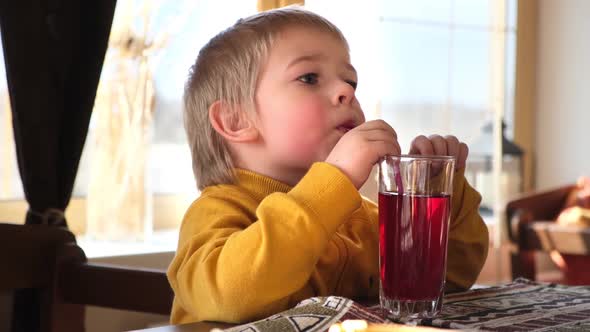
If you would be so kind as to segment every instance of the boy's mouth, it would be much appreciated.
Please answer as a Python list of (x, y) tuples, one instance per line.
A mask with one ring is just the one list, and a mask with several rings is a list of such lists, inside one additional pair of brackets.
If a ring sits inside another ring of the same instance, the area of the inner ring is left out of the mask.
[(344, 126), (340, 126), (336, 128), (341, 132), (345, 134), (346, 133), (352, 129), (351, 127)]
[(355, 121), (350, 121), (338, 126), (337, 129), (343, 133), (346, 133), (356, 127), (356, 124), (353, 122)]

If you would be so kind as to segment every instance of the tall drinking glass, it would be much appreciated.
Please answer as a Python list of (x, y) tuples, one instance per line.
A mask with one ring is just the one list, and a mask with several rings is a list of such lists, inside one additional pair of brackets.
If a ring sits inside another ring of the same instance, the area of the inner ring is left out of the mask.
[(455, 159), (449, 156), (421, 156), (404, 155), (400, 156), (386, 156), (379, 162), (379, 196), (378, 200), (380, 237), (380, 305), (387, 310), (392, 318), (402, 320), (410, 318), (432, 318), (442, 310), (443, 289), (445, 282), (447, 250), (448, 229), (450, 218), (453, 174)]

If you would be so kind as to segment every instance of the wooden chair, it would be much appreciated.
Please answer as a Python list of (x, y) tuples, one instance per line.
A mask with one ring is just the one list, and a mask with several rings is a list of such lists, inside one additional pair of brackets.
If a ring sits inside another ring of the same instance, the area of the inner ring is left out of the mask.
[(59, 331), (84, 331), (84, 304), (118, 309), (169, 315), (172, 306), (173, 294), (163, 270), (129, 268), (104, 264), (89, 263), (82, 249), (77, 246), (74, 235), (66, 229), (39, 225), (24, 225), (0, 224), (0, 262), (3, 271), (0, 275), (0, 292), (21, 289), (36, 289), (40, 295), (40, 332)]
[(576, 186), (572, 184), (546, 191), (527, 194), (509, 202), (506, 206), (506, 220), (509, 237), (515, 247), (511, 255), (512, 277), (523, 277), (534, 280), (536, 276), (535, 253), (540, 251), (549, 252), (555, 250), (561, 254), (584, 255), (590, 256), (590, 229), (586, 228), (568, 227), (558, 225), (554, 222), (561, 211), (568, 195)]
[[(57, 331), (52, 326), (55, 317), (54, 312), (69, 311), (71, 317), (69, 321), (72, 327), (77, 325), (83, 328), (84, 313), (82, 308), (74, 306), (61, 306), (54, 301), (56, 277), (56, 259), (59, 248), (68, 243), (75, 243), (75, 238), (72, 233), (62, 228), (43, 226), (30, 226), (7, 224), (0, 224), (0, 260), (2, 268), (0, 275), (0, 291), (5, 292), (16, 291), (14, 300), (17, 307), (13, 313), (12, 330), (16, 331), (39, 330), (43, 332), (50, 331)], [(35, 302), (39, 306), (31, 306), (31, 301)]]

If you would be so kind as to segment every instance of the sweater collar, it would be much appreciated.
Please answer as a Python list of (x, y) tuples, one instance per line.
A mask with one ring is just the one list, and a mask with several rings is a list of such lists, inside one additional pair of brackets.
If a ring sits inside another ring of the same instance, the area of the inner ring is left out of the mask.
[(292, 189), (292, 187), (275, 179), (250, 171), (242, 169), (235, 169), (235, 173), (237, 181), (237, 185), (246, 189), (254, 195), (256, 199), (261, 200), (265, 197), (273, 193), (278, 192), (286, 193)]

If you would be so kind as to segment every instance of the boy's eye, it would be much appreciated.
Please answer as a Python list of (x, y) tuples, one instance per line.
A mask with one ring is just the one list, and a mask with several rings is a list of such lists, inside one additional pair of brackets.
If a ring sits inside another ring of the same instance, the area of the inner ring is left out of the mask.
[(303, 75), (297, 78), (297, 79), (303, 83), (312, 85), (313, 84), (317, 84), (318, 82), (318, 74), (314, 73), (307, 73)]
[(355, 89), (356, 91), (357, 86), (357, 82), (352, 80), (347, 80), (346, 82), (352, 86), (354, 90)]

